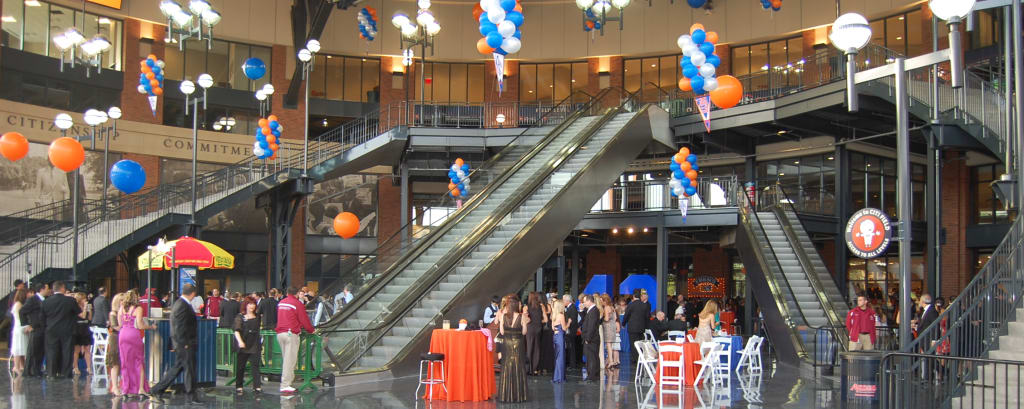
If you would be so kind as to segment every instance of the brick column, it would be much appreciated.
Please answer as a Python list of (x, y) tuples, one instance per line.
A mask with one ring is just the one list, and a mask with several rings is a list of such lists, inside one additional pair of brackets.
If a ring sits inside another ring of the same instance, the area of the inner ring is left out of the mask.
[(622, 260), (617, 248), (613, 246), (606, 246), (602, 251), (598, 248), (591, 248), (586, 255), (586, 279), (581, 283), (584, 287), (594, 275), (603, 274), (610, 275), (613, 280), (613, 289), (617, 289), (624, 278), (622, 275)]
[(945, 150), (941, 176), (941, 181), (943, 188), (942, 209), (942, 226), (945, 230), (946, 243), (942, 245), (942, 268), (941, 293), (947, 295), (957, 295), (974, 275), (974, 256), (972, 251), (966, 247), (966, 228), (971, 221), (970, 169), (966, 164), (963, 152)]
[[(620, 56), (612, 56), (610, 57), (598, 57), (588, 58), (588, 84), (586, 89), (591, 95), (595, 95), (602, 90), (600, 83), (602, 76), (608, 75), (608, 87), (623, 87), (624, 83), (624, 73), (623, 58)], [(618, 98), (612, 98), (603, 102), (602, 107), (614, 106), (619, 104)]]

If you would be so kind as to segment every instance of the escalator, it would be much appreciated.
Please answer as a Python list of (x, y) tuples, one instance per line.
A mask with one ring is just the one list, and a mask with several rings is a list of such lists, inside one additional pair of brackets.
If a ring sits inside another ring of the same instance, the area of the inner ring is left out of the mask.
[(495, 171), (488, 186), (428, 235), (420, 239), (359, 294), (353, 302), (318, 331), (328, 337), (325, 344), (331, 359), (339, 371), (351, 373), (386, 370), (399, 371), (410, 369), (416, 352), (425, 351), (430, 330), (444, 318), (455, 322), (463, 318), (475, 320), (492, 295), (508, 293), (520, 287), (549, 256), (553, 250), (587, 212), (591, 205), (662, 130), (668, 132), (667, 112), (655, 106), (637, 107), (629, 93), (605, 90), (553, 129), (521, 159), (499, 175)]
[(757, 202), (747, 199), (741, 209), (737, 248), (746, 268), (753, 292), (764, 317), (765, 329), (779, 353), (780, 360), (795, 365), (829, 353), (826, 338), (819, 337), (823, 332), (837, 339), (843, 339), (846, 335), (843, 321), (850, 308), (810, 239), (806, 229), (801, 223), (791, 201), (780, 187), (774, 186), (758, 193)]

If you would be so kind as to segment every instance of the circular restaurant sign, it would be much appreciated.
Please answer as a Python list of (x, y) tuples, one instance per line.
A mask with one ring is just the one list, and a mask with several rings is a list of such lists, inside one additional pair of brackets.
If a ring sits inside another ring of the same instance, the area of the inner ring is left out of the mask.
[(850, 218), (846, 226), (845, 233), (846, 244), (851, 252), (857, 257), (867, 259), (875, 258), (885, 252), (891, 242), (891, 225), (888, 216), (881, 210), (874, 208), (864, 208), (854, 213)]

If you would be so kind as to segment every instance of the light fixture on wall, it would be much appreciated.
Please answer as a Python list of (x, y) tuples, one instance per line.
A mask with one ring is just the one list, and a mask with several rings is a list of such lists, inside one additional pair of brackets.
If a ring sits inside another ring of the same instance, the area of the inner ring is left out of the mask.
[[(608, 21), (618, 21), (620, 32), (623, 28), (624, 24), (624, 14), (623, 9), (630, 5), (631, 0), (576, 0), (575, 3), (582, 13), (582, 22), (586, 28), (588, 20), (594, 20), (594, 17), (599, 24), (598, 30), (603, 37), (604, 29)], [(608, 14), (613, 8), (618, 10), (618, 16), (609, 16)], [(588, 11), (592, 13), (593, 17), (588, 17)]]
[(401, 32), (400, 38), (400, 46), (403, 50), (403, 65), (410, 66), (413, 62), (413, 54), (412, 47), (421, 46), (421, 63), (423, 68), (420, 72), (420, 100), (424, 100), (424, 92), (426, 83), (425, 72), (425, 65), (426, 49), (430, 48), (431, 56), (434, 52), (434, 38), (441, 30), (441, 26), (429, 8), (431, 4), (430, 0), (418, 0), (417, 4), (419, 8), (414, 20), (401, 11), (395, 13), (392, 18), (392, 24)]
[(212, 49), (213, 27), (221, 21), (221, 14), (215, 10), (207, 0), (190, 0), (188, 9), (184, 8), (174, 0), (161, 0), (159, 7), (161, 12), (167, 19), (167, 33), (164, 40), (169, 43), (177, 41), (180, 50), (184, 51), (184, 41), (188, 39), (207, 40), (207, 49)]
[[(104, 35), (98, 34), (88, 39), (74, 26), (54, 36), (52, 40), (55, 46), (60, 52), (60, 71), (63, 72), (65, 63), (69, 63), (72, 69), (77, 64), (86, 65), (86, 78), (90, 75), (92, 68), (96, 68), (97, 73), (102, 72), (102, 54), (111, 48), (111, 43)], [(69, 54), (69, 60), (65, 61), (66, 54)]]
[(229, 132), (236, 126), (237, 122), (236, 118), (229, 116), (221, 116), (212, 125), (212, 130), (217, 131)]

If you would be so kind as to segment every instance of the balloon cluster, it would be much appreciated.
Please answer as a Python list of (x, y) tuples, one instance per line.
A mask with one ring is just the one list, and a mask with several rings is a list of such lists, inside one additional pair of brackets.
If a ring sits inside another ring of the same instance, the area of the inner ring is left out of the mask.
[(163, 91), (164, 69), (165, 65), (164, 61), (157, 59), (155, 55), (151, 54), (145, 59), (140, 62), (141, 73), (139, 79), (138, 92), (150, 96), (157, 96), (162, 95)]
[(779, 11), (781, 8), (782, 0), (760, 0), (763, 9), (768, 10), (769, 8), (773, 11)]
[(360, 33), (360, 38), (370, 41), (373, 41), (377, 34), (377, 10), (371, 7), (363, 7), (357, 15), (358, 25)]
[(503, 55), (517, 53), (521, 47), (521, 32), (518, 28), (523, 24), (524, 18), (521, 4), (516, 0), (481, 0), (474, 8), (473, 14), (479, 23), (479, 32), (483, 37), (477, 42), (477, 49), (481, 54), (488, 55), (495, 53)]
[(23, 158), (28, 152), (29, 148), (29, 144), (26, 138), (21, 134), (17, 132), (8, 132), (0, 136), (0, 153), (5, 158), (13, 162)]
[(584, 19), (584, 31), (589, 32), (593, 30), (601, 30), (601, 24), (598, 18), (591, 8), (589, 8), (584, 11), (585, 18)]
[(274, 115), (270, 115), (266, 118), (259, 118), (258, 123), (259, 127), (256, 133), (256, 141), (253, 148), (253, 155), (260, 159), (274, 158), (279, 148), (279, 139), (283, 130), (283, 126), (278, 122), (278, 118)]
[(467, 176), (470, 171), (470, 167), (468, 163), (465, 163), (463, 159), (457, 158), (448, 173), (450, 180), (448, 187), (449, 189), (449, 194), (453, 197), (461, 197), (466, 196), (470, 188), (469, 179)]
[(712, 31), (705, 31), (703, 25), (697, 23), (691, 26), (689, 35), (685, 34), (680, 36), (677, 40), (677, 44), (681, 49), (684, 55), (680, 62), (684, 78), (679, 81), (679, 88), (684, 91), (692, 91), (698, 95), (712, 91), (718, 87), (718, 81), (716, 77), (716, 71), (722, 60), (715, 53), (715, 44), (718, 40), (718, 34)]
[(122, 160), (115, 163), (110, 170), (110, 180), (115, 187), (126, 194), (131, 194), (137, 192), (145, 185), (146, 175), (144, 168), (138, 162), (131, 160)]
[(688, 147), (682, 147), (670, 163), (670, 169), (672, 173), (670, 182), (671, 194), (674, 197), (688, 197), (696, 194), (698, 172), (697, 155), (691, 153)]

